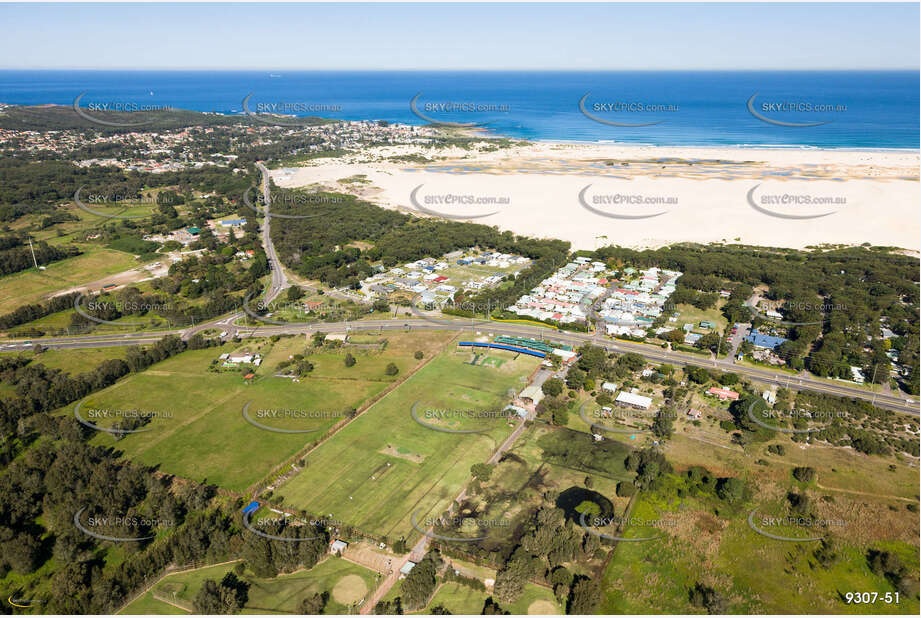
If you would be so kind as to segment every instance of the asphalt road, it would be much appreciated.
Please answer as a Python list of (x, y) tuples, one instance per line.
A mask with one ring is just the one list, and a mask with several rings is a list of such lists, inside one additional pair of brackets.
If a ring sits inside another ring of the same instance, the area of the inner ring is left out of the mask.
[(12, 341), (0, 346), (0, 351), (26, 350), (38, 343), (45, 347), (66, 349), (119, 346), (152, 343), (167, 334), (180, 334), (185, 338), (196, 332), (209, 328), (225, 330), (229, 337), (263, 337), (278, 334), (301, 334), (322, 331), (326, 333), (373, 330), (387, 331), (402, 330), (455, 330), (531, 337), (578, 346), (588, 342), (618, 353), (635, 352), (651, 361), (668, 363), (674, 366), (696, 366), (732, 372), (773, 385), (867, 400), (879, 407), (919, 416), (919, 402), (906, 396), (870, 392), (844, 384), (837, 384), (805, 375), (794, 375), (758, 368), (735, 365), (729, 360), (719, 360), (667, 350), (651, 345), (596, 337), (591, 334), (560, 331), (547, 327), (464, 319), (440, 318), (434, 321), (417, 317), (402, 319), (365, 320), (350, 322), (300, 324), (294, 323), (282, 326), (242, 327), (233, 325), (232, 321), (243, 314), (234, 314), (183, 331), (177, 330), (153, 333), (137, 333), (65, 338), (43, 338), (34, 342)]

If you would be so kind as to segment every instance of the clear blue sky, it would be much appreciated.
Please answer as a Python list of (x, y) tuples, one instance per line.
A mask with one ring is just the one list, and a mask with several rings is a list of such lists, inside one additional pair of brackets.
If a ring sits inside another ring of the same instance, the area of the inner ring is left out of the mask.
[(0, 22), (6, 24), (0, 37), (0, 68), (299, 69), (808, 69), (919, 69), (919, 4), (711, 4), (207, 4), (0, 4)]

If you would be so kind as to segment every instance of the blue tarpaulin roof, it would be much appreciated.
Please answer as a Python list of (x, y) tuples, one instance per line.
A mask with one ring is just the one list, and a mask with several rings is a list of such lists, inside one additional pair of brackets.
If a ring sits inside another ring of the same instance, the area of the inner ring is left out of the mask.
[(243, 514), (249, 514), (257, 510), (260, 506), (257, 501), (253, 501), (243, 509)]

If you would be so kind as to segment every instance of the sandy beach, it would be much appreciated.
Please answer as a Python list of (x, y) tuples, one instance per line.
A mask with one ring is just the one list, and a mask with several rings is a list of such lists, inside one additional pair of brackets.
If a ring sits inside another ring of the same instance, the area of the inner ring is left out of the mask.
[(537, 142), (495, 150), (485, 146), (477, 151), (406, 146), (380, 147), (334, 159), (317, 159), (306, 166), (272, 171), (274, 181), (281, 187), (310, 187), (352, 193), (381, 206), (428, 216), (473, 221), (535, 237), (553, 237), (569, 241), (576, 250), (613, 244), (637, 248), (656, 247), (677, 242), (720, 242), (798, 248), (827, 244), (869, 244), (898, 247), (918, 253), (921, 236), (921, 195), (919, 191), (919, 153), (915, 151), (869, 151), (847, 150), (665, 147)]

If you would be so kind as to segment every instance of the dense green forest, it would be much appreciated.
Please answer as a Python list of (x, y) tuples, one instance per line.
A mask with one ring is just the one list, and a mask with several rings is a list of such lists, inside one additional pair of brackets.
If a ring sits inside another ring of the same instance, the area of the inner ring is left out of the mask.
[[(256, 120), (240, 115), (212, 114), (194, 111), (177, 109), (133, 112), (117, 111), (84, 110), (92, 118), (108, 122), (138, 125), (125, 127), (113, 127), (95, 123), (76, 113), (72, 106), (47, 105), (43, 106), (10, 106), (0, 116), (0, 128), (15, 130), (49, 131), (56, 130), (91, 130), (99, 134), (125, 134), (140, 131), (161, 131), (195, 127), (210, 128), (236, 126), (264, 126)], [(288, 125), (309, 126), (334, 122), (330, 120), (316, 117), (294, 117), (284, 119)]]
[[(379, 263), (387, 267), (429, 256), (439, 256), (454, 250), (474, 246), (522, 255), (539, 261), (539, 266), (532, 265), (530, 270), (539, 274), (521, 281), (538, 281), (552, 272), (552, 266), (564, 264), (569, 248), (568, 242), (551, 239), (533, 239), (514, 235), (486, 225), (419, 218), (378, 207), (349, 195), (322, 194), (331, 199), (307, 201), (297, 191), (273, 189), (274, 211), (280, 214), (307, 216), (311, 218), (286, 220), (284, 225), (272, 225), (271, 234), (281, 260), (298, 274), (321, 281), (333, 287), (357, 287), (359, 282), (374, 273), (372, 264)], [(515, 301), (519, 295), (517, 286), (513, 291), (484, 293), (483, 298), (493, 295), (494, 306)], [(365, 250), (349, 245), (358, 241), (372, 243), (372, 247)]]

